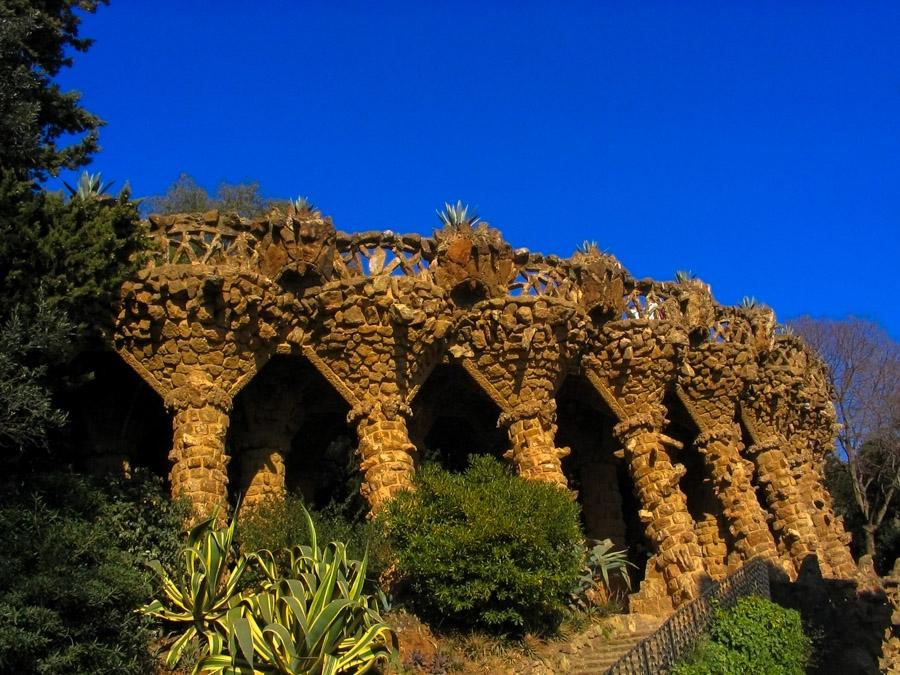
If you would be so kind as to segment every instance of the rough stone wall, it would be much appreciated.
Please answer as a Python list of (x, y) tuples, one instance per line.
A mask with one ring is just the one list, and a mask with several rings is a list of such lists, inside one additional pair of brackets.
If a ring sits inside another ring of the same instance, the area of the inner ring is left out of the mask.
[[(720, 576), (740, 558), (766, 557), (793, 573), (808, 555), (819, 554), (830, 575), (852, 574), (846, 536), (821, 482), (822, 454), (833, 441), (833, 413), (818, 365), (803, 347), (775, 335), (772, 313), (720, 307), (702, 282), (662, 283), (632, 279), (615, 259), (591, 247), (566, 259), (514, 249), (491, 227), (448, 227), (431, 237), (384, 232), (343, 234), (317, 212), (290, 209), (250, 221), (215, 212), (150, 219), (161, 248), (153, 263), (124, 285), (115, 343), (117, 352), (161, 397), (174, 415), (170, 475), (173, 492), (187, 495), (202, 513), (227, 503), (229, 454), (237, 456), (248, 506), (284, 493), (285, 454), (304, 414), (304, 397), (275, 401), (250, 387), (235, 411), (235, 398), (275, 354), (305, 360), (346, 402), (358, 440), (356, 452), (364, 496), (373, 510), (411, 483), (417, 460), (409, 432), (428, 433), (414, 417), (416, 395), (439, 363), (461, 368), (496, 405), (498, 427), (508, 434), (507, 458), (524, 477), (570, 488), (561, 460), (570, 452), (557, 444), (556, 396), (567, 375), (583, 376), (615, 418), (605, 429), (583, 429), (579, 433), (605, 435), (633, 481), (642, 526), (653, 551), (640, 589), (632, 598), (633, 609), (661, 613), (696, 596), (705, 578)], [(667, 436), (666, 395), (679, 395), (700, 433), (690, 449), (701, 453), (718, 508), (706, 504), (692, 517), (683, 488), (685, 443)], [(579, 458), (585, 509), (620, 509), (613, 463)], [(615, 539), (624, 538), (621, 515), (591, 513), (586, 519)]]

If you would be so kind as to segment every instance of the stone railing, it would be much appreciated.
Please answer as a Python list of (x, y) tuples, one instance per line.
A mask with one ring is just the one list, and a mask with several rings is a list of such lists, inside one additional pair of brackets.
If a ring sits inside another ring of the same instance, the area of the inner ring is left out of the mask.
[(738, 570), (707, 588), (699, 597), (678, 609), (652, 634), (640, 642), (609, 668), (606, 675), (660, 675), (668, 672), (677, 661), (687, 654), (710, 625), (716, 609), (733, 607), (739, 598), (749, 595), (756, 595), (766, 598), (770, 597), (768, 563), (758, 558), (747, 563)]

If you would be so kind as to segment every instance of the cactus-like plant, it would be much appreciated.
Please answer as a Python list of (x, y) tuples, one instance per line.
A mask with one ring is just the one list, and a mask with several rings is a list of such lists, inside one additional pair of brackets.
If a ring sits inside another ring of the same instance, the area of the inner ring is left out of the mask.
[(72, 198), (78, 198), (82, 200), (99, 197), (106, 193), (111, 186), (113, 185), (114, 181), (110, 181), (104, 184), (101, 177), (101, 173), (93, 174), (89, 174), (86, 170), (81, 174), (75, 188), (64, 181), (64, 184), (68, 190)]
[[(332, 542), (320, 549), (311, 516), (304, 510), (311, 543), (282, 552), (289, 562), (283, 574), (273, 554), (265, 549), (246, 556), (233, 557), (234, 521), (226, 528), (214, 528), (215, 516), (192, 529), (184, 554), (187, 570), (181, 588), (158, 565), (154, 566), (163, 581), (163, 598), (155, 600), (142, 610), (153, 616), (187, 625), (170, 650), (165, 665), (174, 668), (188, 643), (203, 638), (202, 653), (192, 673), (311, 675), (366, 672), (386, 656), (397, 641), (394, 632), (383, 622), (377, 610), (377, 598), (363, 593), (368, 556), (359, 561), (348, 558), (344, 543)], [(252, 580), (246, 572), (257, 571)]]
[(444, 226), (452, 226), (456, 227), (463, 226), (473, 226), (482, 221), (473, 209), (470, 216), (468, 205), (464, 205), (460, 199), (456, 204), (445, 203), (444, 209), (435, 211)]
[(623, 550), (613, 550), (614, 543), (608, 538), (597, 543), (588, 550), (576, 591), (572, 595), (571, 606), (582, 609), (587, 609), (591, 603), (591, 597), (599, 587), (598, 580), (602, 578), (606, 593), (610, 592), (610, 576), (616, 576), (622, 580), (627, 588), (631, 590), (631, 582), (627, 567), (637, 567), (627, 559), (627, 552)]
[(172, 670), (178, 664), (186, 647), (202, 637), (206, 642), (200, 647), (212, 653), (217, 650), (220, 637), (226, 630), (225, 615), (245, 597), (245, 591), (241, 590), (245, 573), (253, 557), (235, 554), (234, 538), (236, 522), (234, 517), (226, 528), (216, 527), (218, 514), (214, 513), (211, 517), (200, 522), (190, 530), (185, 548), (180, 552), (184, 567), (174, 580), (157, 560), (148, 564), (162, 583), (162, 595), (140, 609), (143, 613), (183, 626), (184, 631), (169, 648), (165, 665)]
[(594, 240), (585, 240), (576, 247), (576, 253), (587, 256), (588, 255), (596, 255), (600, 253), (599, 244)]
[(687, 282), (696, 280), (698, 277), (692, 271), (688, 270), (677, 270), (675, 273), (675, 279), (676, 283), (682, 284)]
[(755, 297), (751, 296), (743, 296), (740, 306), (743, 309), (758, 309), (764, 306), (758, 301)]
[(305, 196), (300, 196), (295, 199), (291, 200), (290, 203), (296, 213), (313, 213), (317, 210), (314, 204)]

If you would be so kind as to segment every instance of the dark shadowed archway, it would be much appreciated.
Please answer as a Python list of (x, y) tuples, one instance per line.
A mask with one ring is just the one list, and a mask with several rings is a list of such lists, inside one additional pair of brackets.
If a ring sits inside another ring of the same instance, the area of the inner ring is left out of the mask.
[(440, 364), (433, 371), (418, 393), (413, 403), (413, 416), (409, 426), (410, 438), (419, 451), (419, 461), (435, 460), (449, 470), (460, 471), (466, 468), (469, 456), (475, 454), (487, 454), (501, 457), (508, 447), (507, 434), (496, 426), (501, 410), (472, 379), (461, 366), (454, 364)]

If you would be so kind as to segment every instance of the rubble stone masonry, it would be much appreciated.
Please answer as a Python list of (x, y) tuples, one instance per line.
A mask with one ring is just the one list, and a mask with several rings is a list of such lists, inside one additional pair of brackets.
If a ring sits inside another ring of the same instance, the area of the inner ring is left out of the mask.
[[(614, 429), (585, 427), (566, 435), (592, 448), (618, 447), (603, 457), (581, 456), (583, 509), (622, 509), (617, 474), (629, 477), (638, 509), (636, 520), (650, 549), (641, 584), (631, 601), (632, 609), (662, 614), (696, 596), (706, 578), (720, 578), (736, 561), (761, 556), (794, 576), (808, 556), (818, 555), (824, 574), (843, 577), (855, 574), (846, 535), (822, 483), (822, 458), (834, 442), (834, 414), (820, 361), (796, 338), (780, 334), (770, 309), (721, 307), (701, 281), (660, 282), (633, 279), (614, 258), (590, 246), (566, 259), (514, 249), (487, 224), (448, 226), (429, 237), (388, 232), (341, 233), (317, 211), (288, 208), (250, 221), (217, 212), (150, 217), (151, 233), (160, 246), (151, 263), (123, 286), (115, 339), (115, 350), (163, 401), (173, 420), (169, 478), (173, 493), (189, 498), (198, 513), (210, 513), (240, 491), (246, 508), (284, 495), (301, 422), (318, 395), (297, 375), (260, 383), (259, 373), (276, 356), (304, 363), (346, 407), (346, 430), (354, 435), (361, 491), (373, 511), (412, 482), (421, 451), (410, 439), (409, 428), (426, 437), (413, 413), (417, 394), (436, 367), (454, 367), (497, 406), (496, 425), (509, 436), (505, 456), (523, 477), (572, 488), (562, 462), (570, 449), (558, 446), (557, 396), (566, 377), (581, 378), (602, 403)], [(700, 435), (689, 442), (667, 437), (667, 401), (678, 396)], [(701, 453), (704, 476), (689, 484), (709, 485), (716, 498), (689, 500), (682, 487), (687, 453)], [(626, 540), (625, 514), (586, 513), (585, 521), (619, 542)], [(100, 438), (103, 453), (127, 459), (128, 449)], [(441, 411), (421, 413), (431, 421)]]

